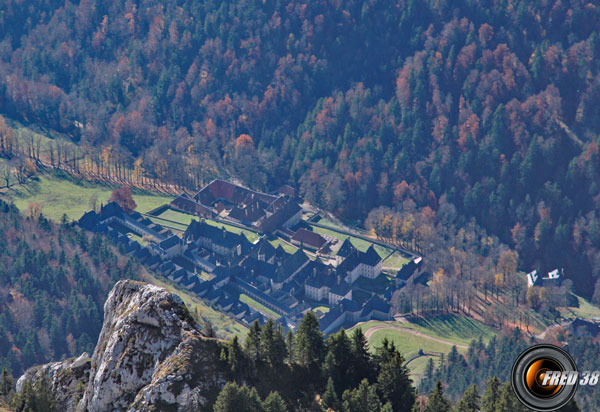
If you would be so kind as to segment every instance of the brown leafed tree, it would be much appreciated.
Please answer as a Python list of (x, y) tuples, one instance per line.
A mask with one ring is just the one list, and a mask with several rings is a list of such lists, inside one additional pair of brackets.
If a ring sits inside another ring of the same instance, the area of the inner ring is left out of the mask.
[(115, 202), (126, 212), (132, 212), (137, 206), (137, 205), (132, 196), (131, 190), (129, 186), (121, 186), (120, 188), (114, 189), (108, 202)]

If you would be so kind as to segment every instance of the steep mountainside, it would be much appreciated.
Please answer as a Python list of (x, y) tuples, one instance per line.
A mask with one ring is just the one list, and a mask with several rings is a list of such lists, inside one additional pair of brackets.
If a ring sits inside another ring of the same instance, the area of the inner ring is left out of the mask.
[[(80, 144), (87, 159), (80, 166), (119, 174), (127, 166), (136, 178), (155, 178), (190, 187), (217, 174), (236, 175), (252, 186), (270, 189), (290, 180), (307, 199), (347, 218), (362, 219), (376, 206), (430, 208), (439, 220), (442, 207), (457, 208), (461, 227), (471, 218), (518, 251), (521, 269), (564, 267), (580, 292), (591, 296), (600, 273), (600, 193), (599, 118), (600, 58), (600, 6), (587, 0), (509, 1), (370, 0), (268, 1), (251, 0), (203, 1), (173, 0), (42, 2), (9, 0), (0, 19), (0, 110), (9, 116), (61, 131)], [(394, 230), (405, 240), (425, 243), (422, 234), (412, 230)], [(12, 152), (15, 146), (0, 138), (0, 152)], [(62, 147), (56, 144), (52, 156), (60, 158)]]
[(101, 334), (91, 360), (86, 353), (77, 358), (29, 369), (18, 381), (16, 389), (21, 390), (26, 380), (37, 382), (45, 375), (50, 380), (52, 391), (56, 396), (59, 410), (68, 412), (77, 411), (100, 412), (109, 410), (134, 412), (200, 410), (212, 401), (226, 382), (222, 367), (218, 362), (222, 346), (216, 340), (203, 337), (200, 333), (179, 297), (161, 288), (133, 281), (120, 281), (115, 285), (104, 306), (105, 316)]
[(13, 206), (0, 200), (0, 367), (7, 367), (16, 377), (31, 365), (78, 355), (85, 351), (92, 352), (102, 325), (102, 306), (112, 286), (119, 278), (135, 278), (144, 269), (119, 253), (109, 240), (78, 229), (70, 224), (51, 222), (39, 213), (39, 205), (32, 204), (26, 218)]

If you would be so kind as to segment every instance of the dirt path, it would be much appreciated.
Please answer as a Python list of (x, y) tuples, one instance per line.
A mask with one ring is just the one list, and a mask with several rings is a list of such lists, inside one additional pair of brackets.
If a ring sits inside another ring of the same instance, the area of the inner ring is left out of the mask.
[(417, 331), (411, 329), (395, 326), (380, 325), (371, 327), (364, 332), (365, 336), (368, 340), (376, 331), (384, 329), (392, 329), (411, 334), (415, 336), (426, 338), (434, 341), (439, 343), (446, 344), (452, 346), (456, 346), (457, 348), (468, 349), (468, 345), (460, 344), (437, 338), (433, 337)]

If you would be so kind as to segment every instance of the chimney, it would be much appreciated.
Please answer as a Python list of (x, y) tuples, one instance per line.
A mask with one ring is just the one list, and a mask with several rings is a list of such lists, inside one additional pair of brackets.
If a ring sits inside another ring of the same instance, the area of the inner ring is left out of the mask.
[(337, 281), (338, 287), (341, 283), (341, 277), (339, 274), (337, 277)]

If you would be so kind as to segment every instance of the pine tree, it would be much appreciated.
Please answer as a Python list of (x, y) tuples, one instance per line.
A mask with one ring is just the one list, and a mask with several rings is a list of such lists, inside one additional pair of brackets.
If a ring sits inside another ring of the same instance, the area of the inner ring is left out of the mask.
[(359, 387), (353, 390), (346, 390), (343, 394), (343, 412), (380, 412), (382, 405), (376, 392), (375, 386), (371, 386), (365, 378), (359, 385)]
[(263, 402), (263, 407), (265, 412), (287, 412), (287, 408), (286, 404), (284, 400), (278, 392), (272, 391)]
[(300, 323), (296, 336), (296, 355), (299, 363), (306, 366), (314, 365), (318, 365), (322, 362), (324, 355), (324, 349), (323, 335), (320, 329), (318, 320), (315, 314), (311, 312), (308, 312)]
[(376, 358), (378, 362), (380, 370), (377, 379), (377, 387), (383, 399), (391, 403), (394, 410), (400, 410), (404, 408), (411, 408), (415, 400), (414, 388), (412, 386), (412, 381), (409, 376), (409, 371), (405, 364), (405, 359), (395, 347), (393, 343), (391, 343), (385, 338), (382, 347), (378, 349)]
[(348, 373), (350, 376), (349, 380), (352, 387), (357, 386), (362, 379), (367, 378), (370, 382), (375, 376), (375, 369), (368, 348), (368, 342), (361, 328), (359, 327), (354, 330), (351, 339), (351, 364)]
[(526, 412), (529, 410), (523, 406), (516, 397), (510, 383), (506, 383), (502, 388), (499, 399), (496, 405), (495, 412)]
[(442, 383), (438, 380), (436, 387), (430, 394), (428, 399), (427, 406), (424, 412), (450, 412), (451, 408), (449, 401), (445, 398)]
[(295, 337), (293, 331), (290, 329), (288, 332), (286, 340), (286, 348), (288, 357), (287, 358), (288, 362), (291, 364), (295, 362), (294, 350), (296, 349), (294, 348), (295, 342)]
[(488, 380), (486, 392), (482, 400), (482, 410), (485, 412), (494, 412), (497, 404), (500, 397), (500, 382), (496, 376), (495, 376)]
[(0, 396), (6, 399), (6, 397), (10, 394), (13, 389), (14, 384), (14, 380), (12, 376), (11, 376), (6, 368), (3, 368), (2, 371), (0, 379)]
[(323, 365), (323, 373), (325, 378), (330, 377), (333, 379), (335, 385), (341, 393), (345, 390), (357, 386), (352, 384), (349, 374), (351, 367), (352, 357), (351, 344), (350, 340), (343, 329), (328, 339), (327, 346), (327, 353)]
[(214, 412), (262, 412), (264, 411), (262, 403), (255, 388), (249, 388), (246, 386), (240, 386), (232, 382), (228, 382), (218, 396), (214, 405)]
[(227, 356), (227, 361), (231, 371), (236, 377), (244, 372), (246, 368), (245, 355), (239, 343), (238, 337), (234, 336), (229, 346)]
[(256, 362), (262, 359), (261, 352), (261, 328), (260, 324), (257, 319), (251, 326), (246, 339), (245, 346), (246, 352), (251, 359)]
[(381, 412), (394, 412), (393, 408), (391, 403), (388, 402), (382, 407)]
[(478, 412), (480, 409), (480, 397), (478, 391), (477, 385), (473, 384), (466, 390), (462, 398), (459, 402), (456, 407), (456, 412)]
[(330, 376), (327, 382), (326, 389), (322, 397), (322, 403), (325, 409), (334, 409), (334, 410), (338, 409), (339, 401), (334, 385), (333, 380)]

